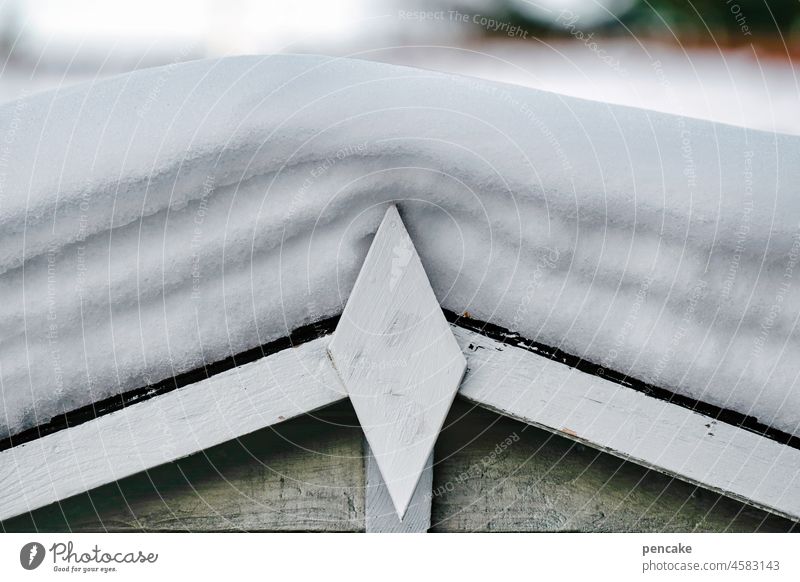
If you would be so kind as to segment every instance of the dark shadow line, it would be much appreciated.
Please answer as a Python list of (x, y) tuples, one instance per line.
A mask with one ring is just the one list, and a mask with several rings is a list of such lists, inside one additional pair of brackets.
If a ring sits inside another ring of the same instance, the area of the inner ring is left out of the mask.
[(153, 384), (130, 390), (56, 416), (46, 423), (36, 426), (0, 440), (0, 451), (17, 446), (120, 410), (132, 405), (206, 379), (239, 366), (252, 362), (280, 351), (301, 345), (333, 333), (340, 316), (335, 316), (294, 330), (287, 336), (215, 362), (203, 366)]
[[(613, 383), (627, 387), (649, 396), (693, 411), (715, 420), (747, 430), (796, 449), (800, 449), (800, 437), (780, 430), (759, 421), (757, 417), (714, 405), (650, 384), (582, 358), (528, 339), (497, 325), (461, 316), (449, 311), (444, 311), (447, 320), (451, 323), (495, 340), (503, 344), (523, 349), (591, 375), (601, 377)], [(713, 430), (712, 424), (708, 429)]]
[[(149, 399), (206, 379), (228, 370), (257, 360), (280, 351), (301, 345), (333, 333), (340, 318), (338, 315), (296, 329), (287, 336), (227, 358), (181, 374), (154, 384), (131, 390), (76, 409), (54, 417), (48, 422), (0, 440), (0, 451), (29, 442), (64, 429), (72, 427)], [(504, 344), (520, 348), (594, 376), (598, 376), (651, 397), (680, 406), (724, 423), (744, 429), (796, 449), (800, 449), (800, 437), (782, 431), (759, 421), (757, 417), (744, 414), (694, 399), (644, 382), (579, 357), (528, 339), (497, 325), (477, 320), (444, 310), (445, 317), (452, 324), (477, 333)]]

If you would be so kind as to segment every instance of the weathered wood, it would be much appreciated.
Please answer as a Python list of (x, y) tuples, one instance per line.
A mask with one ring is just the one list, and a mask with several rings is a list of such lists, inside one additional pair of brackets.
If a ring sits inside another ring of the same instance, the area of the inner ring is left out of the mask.
[(762, 436), (630, 389), (539, 356), (521, 348), (509, 346), (467, 330), (454, 327), (454, 333), (467, 354), (469, 369), (460, 389), (461, 395), (492, 410), (563, 435), (607, 452), (793, 519), (800, 519), (800, 450), (781, 444)]
[[(627, 459), (797, 520), (800, 501), (800, 451), (763, 437), (583, 373), (515, 347), (506, 346), (469, 330), (452, 328), (470, 364), (460, 392), (474, 402)], [(0, 516), (16, 515), (220, 443), (344, 397), (335, 391), (339, 382), (324, 353), (328, 338), (322, 338), (115, 413), (0, 453)]]
[(256, 432), (179, 460), (101, 487), (2, 523), (0, 531), (107, 531), (118, 532), (141, 531), (332, 531), (355, 532), (364, 530), (364, 466), (361, 448), (363, 436), (349, 402), (343, 401), (310, 415), (306, 415)]
[(458, 397), (437, 444), (433, 491), (431, 532), (724, 532), (786, 532), (796, 530), (800, 525), (750, 506), (584, 445), (567, 438), (489, 411)]
[(364, 443), (366, 484), (365, 501), (365, 516), (367, 533), (419, 533), (426, 532), (430, 528), (431, 518), (431, 507), (433, 476), (433, 453), (429, 457), (404, 516), (400, 521), (390, 495), (368, 443), (365, 438)]
[(202, 381), (80, 425), (7, 450), (0, 453), (0, 519), (16, 515), (205, 449), (332, 403), (345, 397), (338, 389), (338, 381), (325, 352), (325, 342), (319, 340), (285, 350)]
[(329, 347), (329, 353), (352, 402), (399, 517), (403, 517), (430, 455), (466, 368), (466, 361), (441, 310), (416, 251), (396, 208), (390, 205), (375, 236)]
[[(795, 524), (757, 509), (507, 417), (503, 417), (459, 398), (455, 403), (436, 446), (431, 531), (648, 531), (791, 531)], [(0, 531), (363, 531), (365, 526), (363, 436), (351, 405), (345, 401), (174, 462), (0, 523)], [(499, 452), (496, 447), (510, 437), (512, 444)]]

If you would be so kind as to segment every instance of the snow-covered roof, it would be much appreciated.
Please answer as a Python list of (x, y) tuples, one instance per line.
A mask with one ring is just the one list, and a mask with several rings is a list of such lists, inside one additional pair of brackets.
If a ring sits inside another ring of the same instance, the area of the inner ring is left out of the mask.
[(396, 200), (439, 301), (445, 309), (495, 323), (531, 339), (689, 397), (734, 410), (791, 434), (800, 422), (798, 338), (800, 234), (800, 138), (760, 132), (432, 72), (351, 60), (303, 56), (270, 56), (202, 61), (143, 71), (9, 103), (0, 109), (0, 370), (4, 411), (0, 418), (0, 437), (40, 424), (58, 413), (190, 370), (284, 336), (293, 329), (340, 313), (389, 200)]

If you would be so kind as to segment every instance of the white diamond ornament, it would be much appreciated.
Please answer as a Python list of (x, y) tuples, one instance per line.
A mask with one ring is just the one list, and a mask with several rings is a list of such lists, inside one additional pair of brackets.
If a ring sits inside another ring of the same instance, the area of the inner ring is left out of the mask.
[(330, 357), (351, 400), (398, 515), (402, 519), (466, 370), (466, 362), (437, 301), (415, 248), (395, 206), (391, 206), (387, 211), (373, 241), (328, 349)]

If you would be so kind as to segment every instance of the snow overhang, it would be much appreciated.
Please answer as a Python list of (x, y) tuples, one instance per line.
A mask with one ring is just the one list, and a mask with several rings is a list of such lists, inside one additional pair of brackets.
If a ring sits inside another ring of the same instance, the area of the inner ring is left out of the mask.
[(4, 148), (0, 210), (0, 368), (4, 404), (0, 436), (19, 433), (66, 411), (188, 372), (288, 335), (291, 330), (340, 314), (388, 202), (396, 201), (442, 308), (496, 325), (601, 367), (695, 400), (757, 418), (763, 424), (793, 435), (800, 421), (796, 322), (800, 314), (796, 267), (800, 254), (800, 205), (794, 191), (800, 183), (800, 139), (431, 72), (351, 60), (301, 56), (273, 56), (202, 61), (147, 70), (8, 103), (0, 111)]

